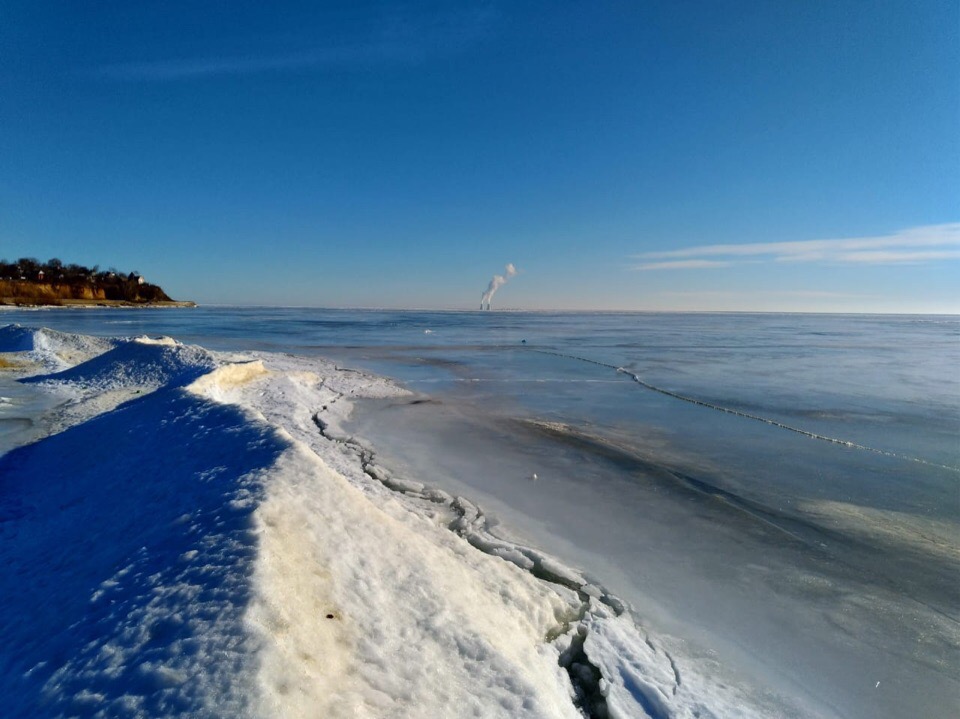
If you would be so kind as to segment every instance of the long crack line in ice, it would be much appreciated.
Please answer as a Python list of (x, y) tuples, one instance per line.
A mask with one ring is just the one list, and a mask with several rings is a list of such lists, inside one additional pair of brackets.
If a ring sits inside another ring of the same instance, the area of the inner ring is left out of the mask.
[(656, 386), (645, 381), (637, 374), (623, 367), (591, 359), (554, 351), (527, 347), (527, 351), (564, 358), (591, 364), (610, 369), (627, 376), (642, 387), (669, 397), (721, 412), (760, 422), (814, 439), (855, 449), (865, 451), (900, 460), (918, 463), (954, 472), (960, 473), (960, 468), (930, 461), (925, 459), (897, 453), (856, 443), (848, 440), (826, 436), (787, 424), (773, 419), (712, 403)]

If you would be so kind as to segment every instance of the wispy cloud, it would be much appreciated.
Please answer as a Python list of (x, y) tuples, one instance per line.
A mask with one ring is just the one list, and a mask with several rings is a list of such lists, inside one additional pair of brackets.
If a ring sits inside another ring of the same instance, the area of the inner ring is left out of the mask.
[(704, 245), (676, 250), (644, 253), (633, 256), (639, 262), (631, 268), (637, 270), (662, 270), (722, 267), (750, 262), (806, 262), (860, 264), (912, 264), (943, 260), (960, 259), (960, 223), (948, 223), (907, 229), (888, 235), (879, 236), (784, 242)]
[(391, 63), (417, 63), (433, 55), (456, 52), (472, 45), (485, 35), (497, 17), (491, 6), (481, 7), (414, 18), (395, 16), (384, 18), (362, 39), (351, 43), (331, 44), (295, 52), (260, 52), (250, 55), (211, 56), (114, 63), (94, 68), (84, 74), (108, 80), (160, 82), (222, 76), (318, 69), (372, 66)]
[[(777, 298), (806, 299), (870, 299), (880, 297), (881, 295), (858, 293), (809, 290), (780, 290), (774, 291), (766, 290), (759, 293), (766, 297)], [(758, 293), (754, 289), (749, 292), (729, 290), (667, 290), (657, 293), (662, 296), (704, 299), (742, 299), (746, 297), (756, 297)]]
[(150, 81), (159, 82), (219, 76), (243, 75), (259, 73), (366, 64), (373, 64), (400, 59), (405, 51), (401, 46), (393, 47), (389, 42), (374, 45), (320, 49), (301, 53), (237, 57), (213, 57), (112, 64), (99, 67), (88, 74), (105, 79), (123, 81)]
[(634, 269), (641, 270), (661, 270), (694, 269), (722, 267), (732, 264), (728, 261), (700, 259), (686, 259), (682, 260), (663, 261), (646, 263), (634, 267)]

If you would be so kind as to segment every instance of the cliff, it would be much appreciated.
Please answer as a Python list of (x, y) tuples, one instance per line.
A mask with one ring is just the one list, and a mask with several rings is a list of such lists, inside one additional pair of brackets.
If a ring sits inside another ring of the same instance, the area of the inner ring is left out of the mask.
[(175, 302), (159, 286), (146, 283), (140, 284), (135, 280), (124, 280), (105, 283), (90, 281), (53, 282), (22, 280), (0, 280), (0, 304), (29, 305), (27, 306), (48, 305), (95, 304), (100, 305), (137, 305), (158, 304), (180, 306), (192, 306), (193, 302)]

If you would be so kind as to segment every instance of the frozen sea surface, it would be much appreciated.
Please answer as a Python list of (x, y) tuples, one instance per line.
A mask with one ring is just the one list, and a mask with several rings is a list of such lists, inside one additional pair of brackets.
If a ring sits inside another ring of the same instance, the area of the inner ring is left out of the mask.
[[(201, 308), (196, 310), (3, 312), (1, 319), (91, 336), (170, 335), (217, 352), (72, 339), (74, 354), (59, 367), (43, 347), (32, 349), (38, 372), (74, 367), (58, 385), (2, 382), (0, 450), (50, 433), (33, 448), (89, 426), (88, 414), (105, 423), (137, 396), (200, 381), (234, 352), (277, 368), (262, 379), (206, 383), (206, 398), (241, 408), (306, 445), (335, 472), (371, 492), (368, 480), (408, 511), (432, 518), (481, 554), (573, 594), (527, 598), (556, 618), (560, 606), (596, 594), (600, 609), (577, 623), (592, 670), (604, 676), (608, 709), (625, 716), (730, 716), (947, 717), (957, 710), (960, 480), (960, 319), (951, 317), (378, 312)], [(279, 448), (276, 456), (244, 452), (250, 462), (264, 462), (275, 481), (241, 479), (249, 473), (229, 470), (258, 507), (274, 507), (265, 487), (285, 492), (292, 509), (313, 485), (291, 480), (306, 459), (288, 459)], [(318, 386), (303, 385), (302, 373), (350, 377), (336, 367), (362, 369), (397, 378), (410, 394), (341, 389), (354, 411), (336, 416)], [(323, 503), (300, 502), (298, 520), (272, 555), (261, 538), (253, 557), (286, 556), (293, 538), (312, 523), (334, 521)], [(237, 558), (236, 575), (272, 578), (256, 586), (279, 586), (291, 572), (251, 560), (248, 568)], [(203, 433), (193, 426), (167, 440), (194, 446)], [(396, 629), (388, 622), (364, 630), (382, 638)], [(347, 577), (357, 557), (348, 555), (337, 570)], [(319, 587), (297, 586), (291, 595), (309, 595)], [(221, 443), (216, 422), (200, 424)], [(306, 567), (323, 553), (298, 554)], [(621, 601), (628, 613), (602, 616)], [(93, 364), (73, 364), (83, 349)], [(283, 683), (297, 664), (289, 654)], [(263, 652), (268, 642), (238, 653)], [(370, 715), (388, 715), (371, 703)]]

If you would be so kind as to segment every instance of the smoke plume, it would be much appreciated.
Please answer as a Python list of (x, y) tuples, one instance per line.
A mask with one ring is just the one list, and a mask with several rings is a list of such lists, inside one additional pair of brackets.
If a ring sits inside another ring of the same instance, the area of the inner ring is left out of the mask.
[(505, 267), (505, 275), (494, 275), (490, 282), (486, 291), (482, 294), (481, 301), (481, 310), (486, 304), (486, 309), (490, 310), (490, 303), (496, 291), (518, 272), (512, 263), (508, 263)]

